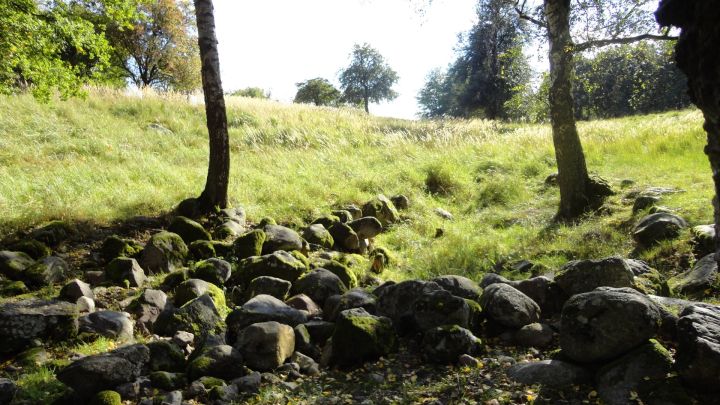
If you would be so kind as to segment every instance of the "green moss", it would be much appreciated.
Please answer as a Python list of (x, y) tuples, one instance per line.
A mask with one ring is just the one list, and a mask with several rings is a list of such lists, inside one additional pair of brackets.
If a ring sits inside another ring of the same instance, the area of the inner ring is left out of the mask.
[(166, 291), (171, 290), (178, 286), (183, 282), (189, 279), (188, 269), (182, 269), (180, 270), (174, 271), (165, 275), (163, 280), (161, 284), (161, 288)]
[(93, 396), (88, 405), (122, 405), (122, 399), (119, 393), (111, 390), (108, 390), (99, 392)]
[(55, 220), (46, 224), (32, 232), (31, 236), (35, 239), (50, 245), (56, 245), (64, 241), (75, 234), (77, 231), (73, 226), (66, 222), (61, 220)]
[(334, 215), (325, 215), (316, 219), (311, 223), (314, 224), (321, 224), (327, 229), (328, 229), (334, 224), (340, 222), (340, 218)]
[(204, 355), (200, 355), (191, 361), (188, 366), (187, 371), (189, 378), (192, 380), (202, 377), (209, 373), (211, 368), (214, 364), (214, 360), (209, 357)]
[(263, 217), (258, 224), (258, 228), (263, 228), (268, 225), (277, 225), (277, 223), (275, 219), (271, 217)]
[(196, 260), (202, 260), (212, 258), (217, 255), (213, 241), (203, 240), (198, 240), (188, 244), (189, 252), (191, 257)]
[[(339, 317), (333, 337), (333, 349), (332, 356), (334, 364), (349, 365), (361, 361), (376, 358), (396, 350), (398, 342), (392, 323), (388, 318), (369, 316), (360, 316), (351, 315)], [(353, 350), (346, 350), (351, 346)]]
[(220, 315), (221, 319), (225, 319), (230, 311), (229, 307), (227, 306), (226, 299), (224, 291), (215, 285), (209, 282), (208, 289), (208, 293), (212, 299)]
[(326, 262), (320, 267), (324, 268), (329, 271), (338, 276), (348, 289), (353, 288), (357, 286), (357, 277), (353, 271), (351, 271), (349, 267), (337, 261), (331, 260)]
[(265, 242), (267, 236), (262, 229), (255, 229), (244, 234), (237, 238), (233, 243), (234, 255), (239, 259), (243, 259), (255, 256), (259, 256), (262, 252), (262, 247)]
[(46, 257), (52, 254), (51, 249), (43, 243), (39, 241), (32, 239), (27, 239), (16, 243), (11, 246), (11, 249), (17, 251), (22, 252), (27, 254), (31, 257), (36, 260)]
[(198, 379), (199, 383), (200, 381), (206, 389), (209, 390), (215, 387), (219, 387), (227, 385), (225, 381), (219, 378), (208, 376), (203, 376)]
[(219, 286), (223, 285), (225, 281), (218, 273), (214, 264), (209, 262), (202, 261), (196, 263), (189, 272), (190, 277), (193, 278), (200, 279)]
[(107, 262), (108, 262), (118, 257), (133, 257), (139, 253), (143, 247), (133, 240), (129, 239), (124, 239), (116, 235), (109, 236), (111, 237), (106, 238), (100, 250), (101, 257)]
[(24, 282), (20, 281), (0, 280), (0, 297), (10, 297), (19, 295), (27, 293), (29, 291), (27, 287)]
[(300, 261), (304, 264), (306, 268), (310, 268), (310, 259), (302, 253), (300, 251), (294, 250), (290, 252), (289, 252), (293, 257)]
[(185, 356), (182, 350), (174, 344), (164, 340), (157, 340), (146, 344), (150, 351), (150, 360), (147, 366), (150, 371), (162, 371), (175, 372), (185, 370)]
[(484, 319), (481, 305), (474, 300), (470, 299), (464, 299), (470, 309), (470, 314), (469, 318), (468, 329), (476, 335), (480, 334), (482, 329), (482, 324)]
[(210, 233), (205, 230), (201, 224), (186, 217), (182, 216), (179, 216), (174, 218), (170, 225), (168, 227), (168, 231), (179, 235), (185, 243), (191, 243), (198, 240), (212, 240)]
[(153, 387), (168, 391), (179, 389), (185, 386), (186, 382), (185, 375), (182, 373), (174, 373), (163, 371), (154, 371), (149, 376), (150, 380)]

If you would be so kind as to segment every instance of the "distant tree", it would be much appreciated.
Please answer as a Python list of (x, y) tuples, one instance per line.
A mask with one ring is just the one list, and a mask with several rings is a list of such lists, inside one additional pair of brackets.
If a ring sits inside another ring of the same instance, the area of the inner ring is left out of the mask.
[(593, 58), (577, 58), (575, 69), (575, 86), (574, 95), (576, 117), (582, 119), (601, 117), (615, 117), (684, 108), (690, 105), (690, 100), (685, 91), (687, 81), (672, 59), (674, 55), (672, 42), (656, 44), (646, 42), (632, 45), (622, 45), (598, 52)]
[(162, 0), (146, 1), (138, 0), (136, 4), (138, 17), (133, 20), (130, 28), (109, 22), (106, 34), (114, 49), (114, 63), (123, 69), (128, 78), (138, 87), (151, 87), (184, 91), (191, 91), (200, 87), (200, 61), (195, 30), (195, 16), (190, 3), (186, 0)]
[(352, 103), (363, 103), (366, 112), (369, 113), (369, 103), (395, 99), (398, 94), (391, 89), (398, 79), (398, 75), (385, 61), (381, 54), (366, 43), (362, 45), (355, 44), (351, 56), (350, 65), (340, 73), (340, 81), (345, 100)]
[(228, 204), (228, 193), (230, 162), (230, 153), (226, 110), (220, 74), (220, 68), (212, 0), (194, 0), (196, 16), (199, 46), (202, 64), (201, 69), (207, 124), (209, 135), (209, 168), (205, 188), (197, 200), (197, 207), (200, 212), (209, 212), (215, 208), (226, 208)]
[(233, 96), (253, 98), (264, 99), (268, 99), (271, 97), (271, 93), (259, 87), (248, 87), (242, 89), (236, 90), (229, 93), (229, 95)]
[(424, 117), (443, 116), (467, 117), (478, 116), (492, 119), (509, 118), (505, 105), (516, 93), (524, 91), (524, 86), (529, 83), (531, 70), (522, 50), (525, 38), (520, 28), (520, 21), (511, 4), (506, 0), (479, 0), (476, 9), (478, 21), (468, 32), (460, 36), (457, 59), (449, 66), (447, 72), (433, 71), (428, 77), (428, 81), (417, 97)]
[[(543, 0), (542, 6), (533, 7), (533, 0), (513, 0), (519, 16), (544, 30), (549, 44), (550, 76), (549, 102), (551, 123), (558, 170), (558, 183), (560, 191), (560, 204), (556, 220), (574, 220), (589, 210), (598, 207), (611, 191), (608, 186), (591, 178), (588, 173), (583, 150), (576, 126), (572, 93), (573, 60), (576, 53), (608, 45), (632, 43), (647, 39), (669, 39), (669, 36), (652, 34), (656, 29), (652, 16), (647, 10), (649, 5), (657, 0), (573, 0)], [(583, 40), (579, 42), (573, 41), (573, 33)]]
[[(47, 100), (56, 89), (64, 98), (82, 93), (82, 85), (100, 77), (110, 64), (111, 47), (102, 32), (97, 32), (94, 23), (83, 14), (75, 13), (71, 5), (62, 1), (41, 3), (34, 0), (0, 0), (0, 92), (7, 93), (29, 90), (37, 97)], [(95, 7), (122, 25), (135, 15), (127, 0), (105, 0), (95, 2)]]
[(321, 78), (314, 78), (296, 84), (298, 89), (294, 101), (296, 103), (312, 103), (318, 106), (331, 106), (336, 105), (340, 102), (341, 95), (340, 91), (333, 86), (327, 79)]

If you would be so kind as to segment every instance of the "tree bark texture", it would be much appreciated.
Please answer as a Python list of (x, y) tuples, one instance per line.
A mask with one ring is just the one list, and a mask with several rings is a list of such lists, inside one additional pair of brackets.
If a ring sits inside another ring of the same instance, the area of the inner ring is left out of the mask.
[(228, 193), (230, 160), (229, 141), (227, 125), (226, 109), (220, 74), (220, 69), (212, 0), (194, 0), (197, 22), (199, 50), (200, 48), (202, 81), (209, 138), (209, 162), (208, 173), (205, 187), (198, 200), (200, 209), (207, 212), (215, 207), (226, 208), (228, 204)]
[(676, 59), (678, 66), (688, 77), (689, 94), (692, 100), (702, 111), (705, 119), (704, 128), (707, 133), (707, 144), (704, 150), (709, 159), (713, 177), (715, 196), (713, 200), (715, 228), (716, 232), (715, 244), (716, 250), (715, 258), (720, 265), (720, 207), (718, 201), (720, 194), (720, 5), (717, 0), (662, 0), (656, 14), (656, 18), (661, 25), (668, 26), (672, 25), (681, 28), (681, 34), (676, 45)]
[(575, 219), (591, 207), (592, 198), (589, 194), (590, 182), (583, 151), (577, 130), (574, 116), (571, 79), (574, 53), (569, 22), (570, 0), (544, 0), (544, 10), (547, 21), (549, 42), (550, 76), (551, 82), (549, 96), (550, 112), (554, 147), (558, 171), (558, 183), (560, 191), (560, 205), (557, 219)]

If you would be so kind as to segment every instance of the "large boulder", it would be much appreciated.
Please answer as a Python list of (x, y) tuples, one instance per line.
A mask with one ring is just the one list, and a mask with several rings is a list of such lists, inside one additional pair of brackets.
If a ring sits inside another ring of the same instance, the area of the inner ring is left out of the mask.
[(518, 290), (507, 284), (499, 283), (494, 283), (485, 288), (481, 297), (480, 303), (486, 316), (501, 325), (511, 328), (520, 328), (524, 326), (538, 321), (540, 316), (540, 308), (532, 299)]
[(263, 245), (268, 237), (262, 229), (256, 229), (239, 236), (233, 243), (233, 254), (239, 259), (243, 259), (255, 256), (260, 256), (262, 253)]
[(676, 353), (676, 368), (683, 379), (687, 384), (704, 391), (720, 391), (720, 307), (706, 304), (697, 304), (686, 307), (680, 314), (678, 325), (678, 345)]
[(235, 378), (241, 377), (247, 374), (244, 364), (244, 360), (240, 352), (230, 345), (220, 344), (201, 349), (200, 353), (196, 355), (188, 364), (187, 373), (190, 380), (195, 380), (201, 377), (207, 376), (225, 379), (229, 380)]
[(180, 236), (187, 245), (198, 240), (211, 240), (212, 238), (209, 232), (206, 231), (201, 224), (186, 217), (182, 216), (179, 216), (174, 218), (168, 227), (168, 231), (176, 234)]
[(390, 318), (394, 326), (400, 334), (411, 332), (417, 329), (415, 322), (413, 310), (415, 301), (424, 295), (431, 292), (442, 290), (440, 286), (433, 282), (427, 282), (419, 280), (407, 280), (396, 284), (385, 284), (377, 288), (374, 293), (377, 297), (377, 309), (378, 315), (386, 316)]
[(275, 297), (261, 294), (254, 297), (241, 306), (232, 311), (228, 316), (226, 320), (228, 342), (233, 343), (235, 342), (240, 331), (251, 324), (269, 321), (274, 321), (292, 326), (307, 322), (307, 312), (298, 310), (289, 306)]
[(78, 331), (78, 310), (75, 304), (62, 301), (32, 299), (23, 301), (0, 303), (0, 353), (15, 353), (28, 346), (36, 339), (62, 341), (74, 337)]
[(645, 295), (629, 288), (619, 288), (601, 287), (593, 291), (576, 295), (570, 298), (563, 307), (561, 318), (560, 341), (562, 352), (572, 360), (585, 363), (611, 360), (620, 356), (646, 342), (658, 332), (661, 321), (661, 314), (657, 305)]
[(710, 253), (695, 263), (692, 269), (673, 277), (668, 280), (668, 285), (673, 293), (696, 298), (701, 298), (717, 291), (720, 287), (720, 280), (718, 280), (718, 267), (714, 252)]
[(263, 276), (252, 279), (245, 292), (245, 296), (247, 300), (262, 294), (270, 295), (281, 300), (284, 300), (291, 289), (292, 285), (289, 281), (274, 277)]
[(86, 398), (100, 391), (114, 388), (121, 384), (131, 382), (140, 376), (144, 365), (149, 361), (150, 351), (146, 346), (138, 344), (137, 345), (127, 346), (108, 353), (85, 357), (72, 363), (57, 374), (58, 380), (71, 388), (79, 397)]
[(95, 334), (124, 342), (133, 341), (134, 324), (128, 313), (107, 310), (90, 313), (79, 318), (79, 331), (85, 333)]
[(555, 277), (555, 282), (570, 296), (591, 291), (598, 287), (632, 287), (633, 283), (634, 275), (629, 265), (623, 258), (617, 257), (609, 257), (604, 259), (592, 260), (578, 260), (569, 262), (563, 266)]
[(26, 269), (33, 265), (35, 262), (29, 255), (23, 252), (0, 251), (0, 274), (12, 280), (22, 280), (22, 275)]
[(189, 273), (189, 275), (193, 278), (201, 279), (221, 287), (231, 276), (232, 272), (232, 267), (230, 263), (224, 260), (217, 258), (211, 258), (197, 262)]
[[(672, 369), (673, 359), (669, 352), (655, 340), (651, 340), (616, 360), (602, 367), (596, 374), (597, 392), (606, 405), (623, 405), (634, 402), (631, 394), (651, 390), (653, 386), (663, 385), (667, 375)], [(639, 398), (644, 401), (644, 398)]]
[(343, 311), (339, 314), (332, 340), (332, 347), (329, 363), (344, 366), (355, 365), (367, 360), (371, 360), (390, 353), (397, 349), (397, 337), (390, 318), (371, 315), (361, 308)]
[(687, 222), (682, 218), (674, 214), (663, 212), (659, 212), (647, 216), (641, 219), (634, 227), (632, 234), (635, 241), (644, 246), (650, 246), (661, 241), (675, 238), (679, 235), (681, 230), (687, 227)]
[(358, 288), (359, 289), (353, 289), (342, 295), (336, 295), (329, 298), (326, 302), (324, 308), (325, 318), (329, 321), (335, 321), (340, 312), (350, 309), (357, 308), (363, 308), (368, 312), (372, 314), (376, 313), (376, 298), (371, 294), (362, 289)]
[(353, 230), (357, 235), (359, 239), (369, 239), (373, 238), (382, 232), (383, 228), (381, 222), (377, 218), (370, 216), (357, 219), (350, 222), (348, 224)]
[(303, 246), (303, 240), (297, 232), (289, 228), (278, 225), (266, 225), (263, 230), (267, 236), (262, 248), (262, 254), (269, 254), (280, 250), (285, 251), (302, 250)]
[(481, 340), (476, 337), (468, 330), (456, 325), (445, 325), (429, 329), (424, 332), (421, 345), (423, 354), (428, 360), (439, 363), (455, 363), (461, 355), (465, 354), (472, 355), (480, 351), (482, 344)]
[(147, 278), (144, 271), (135, 259), (122, 257), (114, 258), (106, 267), (105, 272), (106, 279), (118, 285), (123, 285), (126, 283), (132, 287), (142, 287), (147, 280)]
[(490, 285), (498, 283), (507, 284), (517, 289), (529, 297), (540, 306), (542, 313), (547, 314), (551, 314), (559, 312), (567, 298), (567, 295), (555, 281), (544, 276), (540, 276), (518, 281), (512, 281), (494, 273), (486, 273), (483, 277), (480, 283), (480, 288), (485, 288)]
[(172, 336), (178, 331), (186, 331), (198, 336), (218, 333), (222, 333), (224, 329), (224, 325), (219, 310), (210, 294), (207, 293), (188, 302), (179, 308), (174, 309), (173, 311), (162, 314), (155, 325), (155, 332), (165, 336)]
[(66, 261), (61, 258), (53, 256), (49, 256), (39, 260), (25, 270), (23, 274), (23, 280), (28, 287), (37, 288), (54, 284), (63, 281), (69, 272), (69, 267)]
[(315, 302), (322, 306), (329, 296), (343, 294), (347, 289), (345, 285), (339, 277), (328, 270), (320, 268), (312, 271), (298, 279), (293, 285), (291, 290), (292, 294), (305, 294)]
[(579, 366), (566, 362), (558, 360), (545, 360), (541, 361), (516, 364), (510, 367), (507, 372), (508, 377), (514, 381), (526, 385), (530, 385), (539, 384), (553, 388), (558, 388), (562, 389), (570, 386), (588, 383), (592, 381), (593, 375), (587, 370)]
[(413, 306), (414, 321), (418, 328), (422, 331), (444, 325), (455, 325), (465, 328), (469, 327), (471, 310), (469, 305), (464, 298), (453, 296), (449, 291), (441, 290), (427, 293), (419, 297), (415, 302)]
[(692, 237), (690, 242), (693, 248), (693, 254), (697, 257), (702, 257), (715, 252), (715, 226), (711, 224), (709, 225), (699, 225), (692, 228), (691, 231)]
[(138, 327), (141, 330), (148, 333), (153, 331), (155, 323), (162, 312), (165, 308), (167, 303), (167, 296), (162, 290), (145, 289), (138, 298), (134, 300), (128, 308), (136, 317)]
[(328, 230), (334, 241), (334, 247), (336, 250), (340, 250), (348, 252), (357, 252), (360, 248), (360, 239), (353, 229), (348, 224), (337, 222), (328, 228)]
[(479, 301), (482, 294), (482, 290), (476, 282), (468, 278), (457, 275), (442, 275), (431, 280), (447, 291), (458, 297)]
[(363, 205), (362, 210), (363, 216), (368, 216), (377, 218), (381, 224), (383, 228), (387, 228), (391, 224), (396, 223), (399, 219), (399, 215), (395, 206), (385, 195), (380, 194)]
[(151, 236), (141, 254), (140, 263), (141, 267), (152, 274), (171, 272), (182, 267), (185, 260), (188, 254), (188, 247), (180, 236), (172, 232), (162, 231)]
[(287, 358), (291, 356), (295, 349), (295, 334), (292, 327), (273, 321), (256, 323), (244, 328), (239, 334), (235, 346), (243, 356), (247, 366), (254, 370), (263, 371), (273, 370), (283, 364)]
[(250, 257), (241, 261), (238, 265), (238, 269), (233, 274), (228, 282), (229, 285), (247, 285), (252, 279), (263, 276), (276, 277), (293, 283), (304, 273), (307, 271), (308, 267), (306, 263), (287, 252), (283, 251), (277, 251), (267, 255)]

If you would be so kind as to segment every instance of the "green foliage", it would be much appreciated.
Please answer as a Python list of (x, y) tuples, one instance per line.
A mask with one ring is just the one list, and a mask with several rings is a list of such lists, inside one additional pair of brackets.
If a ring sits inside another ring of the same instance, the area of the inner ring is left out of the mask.
[(460, 37), (458, 56), (445, 72), (436, 69), (430, 73), (425, 86), (418, 95), (417, 99), (422, 111), (421, 115), (427, 118), (447, 116), (460, 117), (470, 117), (505, 118), (509, 116), (506, 104), (514, 95), (522, 93), (529, 84), (530, 76), (530, 67), (522, 51), (524, 38), (521, 34), (519, 20), (515, 11), (506, 0), (479, 0), (477, 8), (478, 21), (471, 30)]
[[(35, 0), (13, 0), (0, 2), (0, 81), (0, 93), (14, 93), (29, 90), (39, 99), (48, 100), (54, 90), (58, 90), (61, 96), (66, 97), (82, 94), (82, 84), (88, 82), (102, 73), (109, 63), (110, 47), (104, 36), (96, 32), (92, 22), (72, 12), (71, 8), (64, 2), (56, 2), (45, 4), (41, 8)], [(86, 59), (91, 65), (91, 69), (84, 69), (69, 56)]]
[(687, 85), (686, 78), (674, 64), (673, 42), (658, 44), (646, 43), (619, 46), (606, 49), (598, 53), (592, 58), (576, 58), (576, 78), (574, 96), (576, 114), (578, 118), (613, 117), (679, 109), (689, 107), (690, 101), (686, 89)]
[(265, 91), (265, 90), (259, 87), (246, 87), (248, 88), (239, 89), (227, 94), (230, 96), (245, 97), (249, 98), (264, 99), (269, 99), (271, 95), (269, 91)]
[(365, 111), (369, 113), (369, 102), (379, 102), (383, 100), (393, 100), (398, 94), (392, 88), (399, 78), (397, 74), (385, 61), (381, 54), (366, 43), (362, 45), (355, 44), (352, 52), (349, 66), (340, 73), (340, 81), (345, 100), (351, 103), (364, 103)]
[(336, 106), (340, 101), (341, 95), (340, 91), (333, 86), (327, 79), (321, 78), (315, 78), (296, 84), (298, 89), (294, 101), (296, 103), (312, 103), (318, 106)]

